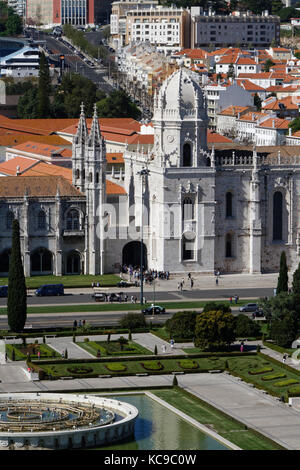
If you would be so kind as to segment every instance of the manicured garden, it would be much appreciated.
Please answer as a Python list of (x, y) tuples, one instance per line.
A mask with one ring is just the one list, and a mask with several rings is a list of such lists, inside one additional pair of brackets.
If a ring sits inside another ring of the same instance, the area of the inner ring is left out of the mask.
[(41, 359), (47, 359), (56, 358), (60, 357), (60, 354), (48, 345), (43, 343), (37, 344), (39, 343), (30, 343), (26, 344), (6, 344), (6, 351), (8, 358), (14, 361), (18, 361), (19, 360), (23, 361), (28, 359), (28, 355), (32, 360)]
[(80, 342), (75, 343), (79, 346), (96, 357), (111, 356), (118, 356), (143, 355), (152, 354), (154, 353), (132, 341), (123, 342), (123, 344), (116, 340), (112, 341), (92, 341), (88, 341)]

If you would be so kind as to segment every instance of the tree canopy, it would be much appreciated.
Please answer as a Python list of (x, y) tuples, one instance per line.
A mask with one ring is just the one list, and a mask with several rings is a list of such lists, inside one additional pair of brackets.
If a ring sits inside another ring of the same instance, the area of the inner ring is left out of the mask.
[(172, 318), (168, 319), (165, 324), (165, 329), (169, 332), (170, 336), (174, 338), (174, 339), (179, 338), (190, 339), (194, 338), (195, 334), (196, 317), (199, 313), (195, 311), (181, 311), (183, 312), (178, 312), (173, 315)]
[(15, 13), (14, 9), (8, 6), (7, 2), (0, 1), (0, 36), (16, 36), (22, 33), (23, 28), (22, 24), (22, 20), (20, 16)]
[(221, 311), (210, 311), (206, 312), (203, 312), (196, 317), (195, 339), (194, 343), (196, 347), (200, 347), (201, 349), (216, 350), (222, 350), (228, 348), (235, 339), (235, 317), (230, 313), (224, 313)]

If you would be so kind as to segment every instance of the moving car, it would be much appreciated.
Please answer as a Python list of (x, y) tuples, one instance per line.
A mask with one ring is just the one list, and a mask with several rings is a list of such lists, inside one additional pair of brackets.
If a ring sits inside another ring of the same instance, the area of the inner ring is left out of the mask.
[(241, 312), (255, 312), (259, 310), (259, 308), (258, 304), (254, 303), (249, 303), (239, 308), (240, 313)]
[(102, 292), (95, 292), (95, 294), (93, 296), (95, 300), (95, 301), (100, 302), (105, 302), (107, 299), (107, 294)]
[(64, 295), (64, 288), (63, 284), (54, 284), (52, 285), (43, 285), (38, 288), (35, 292), (35, 295), (38, 296), (49, 296), (60, 295)]
[(162, 314), (166, 313), (165, 308), (156, 305), (152, 305), (146, 308), (142, 311), (144, 315), (161, 314)]

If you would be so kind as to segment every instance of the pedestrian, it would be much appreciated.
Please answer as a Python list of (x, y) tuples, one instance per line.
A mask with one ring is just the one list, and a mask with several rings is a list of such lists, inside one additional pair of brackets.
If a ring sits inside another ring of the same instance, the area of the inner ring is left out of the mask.
[(86, 322), (85, 319), (82, 321), (83, 328), (84, 327)]
[(235, 296), (235, 304), (237, 304), (238, 300), (238, 296), (236, 294)]
[(82, 326), (82, 323), (80, 319), (78, 324), (79, 328)]
[(99, 349), (97, 351), (97, 358), (100, 358), (101, 357), (101, 353)]
[(218, 277), (216, 277), (216, 285), (218, 285)]
[(165, 353), (166, 353), (166, 346), (164, 345), (162, 345), (162, 352)]
[(64, 359), (65, 355), (63, 350), (63, 352), (61, 354), (62, 359)]
[(41, 354), (39, 350), (37, 354), (39, 361), (40, 359), (40, 354)]
[(134, 301), (134, 296), (132, 294), (131, 298), (131, 302), (133, 305)]
[(285, 352), (283, 355), (283, 363), (285, 363), (287, 358), (287, 354)]
[(172, 340), (171, 338), (170, 343), (172, 350), (174, 347), (174, 343), (175, 343), (173, 339)]
[(190, 282), (191, 288), (193, 288), (194, 282), (192, 278), (191, 278)]
[(231, 305), (232, 303), (232, 295), (229, 300), (230, 302)]
[(7, 362), (8, 358), (7, 353), (5, 353), (5, 362)]
[(243, 345), (243, 341), (240, 346), (240, 352), (243, 352), (244, 346)]
[(77, 327), (77, 322), (75, 319), (73, 325), (74, 329), (78, 328)]

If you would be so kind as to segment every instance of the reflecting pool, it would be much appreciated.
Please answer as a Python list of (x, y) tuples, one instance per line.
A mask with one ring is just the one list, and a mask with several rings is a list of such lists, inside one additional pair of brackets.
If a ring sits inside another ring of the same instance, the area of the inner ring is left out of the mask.
[(101, 447), (101, 449), (110, 450), (229, 450), (228, 448), (216, 440), (202, 432), (192, 425), (164, 406), (151, 399), (152, 398), (142, 395), (112, 395), (111, 398), (123, 401), (133, 405), (139, 409), (139, 416), (136, 422), (135, 427), (134, 439), (129, 441), (119, 443), (111, 446)]

